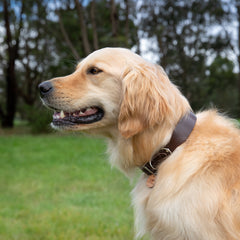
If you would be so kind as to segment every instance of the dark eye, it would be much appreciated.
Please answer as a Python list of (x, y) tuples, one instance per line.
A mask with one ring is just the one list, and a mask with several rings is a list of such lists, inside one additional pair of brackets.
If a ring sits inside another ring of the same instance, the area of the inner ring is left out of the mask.
[(90, 67), (87, 71), (88, 74), (96, 75), (97, 74), (101, 72), (102, 72), (102, 70), (96, 67)]

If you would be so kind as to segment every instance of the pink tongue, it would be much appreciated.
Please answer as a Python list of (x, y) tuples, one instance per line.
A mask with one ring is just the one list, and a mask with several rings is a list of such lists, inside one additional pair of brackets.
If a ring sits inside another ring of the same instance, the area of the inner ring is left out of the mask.
[(80, 112), (79, 115), (80, 116), (87, 116), (95, 114), (98, 110), (96, 109), (98, 108), (90, 108), (86, 109), (84, 112)]
[(84, 114), (87, 115), (91, 115), (96, 113), (97, 112), (97, 108), (90, 108), (86, 110)]

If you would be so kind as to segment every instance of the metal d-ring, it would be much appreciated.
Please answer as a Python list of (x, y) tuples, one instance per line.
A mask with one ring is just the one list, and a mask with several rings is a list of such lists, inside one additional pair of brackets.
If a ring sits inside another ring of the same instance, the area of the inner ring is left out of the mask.
[(152, 161), (153, 160), (159, 157), (163, 160), (164, 159), (169, 155), (172, 153), (170, 149), (168, 148), (161, 148), (156, 155), (156, 156), (149, 161), (149, 165), (153, 168), (152, 169), (156, 170), (157, 168), (153, 166)]
[(149, 162), (149, 164), (153, 170), (157, 170), (154, 166), (153, 168), (152, 162), (152, 158)]

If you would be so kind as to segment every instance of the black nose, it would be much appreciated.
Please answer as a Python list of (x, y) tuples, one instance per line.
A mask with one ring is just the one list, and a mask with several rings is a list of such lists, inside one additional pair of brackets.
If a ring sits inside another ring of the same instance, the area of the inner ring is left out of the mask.
[(38, 86), (40, 93), (41, 97), (43, 97), (47, 95), (53, 90), (53, 86), (51, 82), (50, 81), (46, 81), (41, 83), (38, 85)]

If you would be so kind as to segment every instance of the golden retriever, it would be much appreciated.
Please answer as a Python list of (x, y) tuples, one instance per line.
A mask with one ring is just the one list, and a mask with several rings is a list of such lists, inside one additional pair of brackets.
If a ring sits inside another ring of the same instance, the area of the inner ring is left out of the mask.
[[(188, 102), (175, 85), (171, 83), (163, 69), (159, 66), (148, 62), (129, 50), (121, 48), (105, 48), (94, 52), (79, 63), (75, 71), (70, 75), (43, 82), (39, 86), (41, 97), (44, 104), (55, 111), (53, 117), (52, 127), (56, 129), (79, 131), (105, 136), (108, 141), (108, 149), (111, 163), (128, 175), (151, 160), (152, 156), (168, 144), (177, 125), (191, 109)], [(196, 122), (186, 141), (181, 144), (157, 166), (157, 173), (153, 173), (154, 181), (149, 185), (148, 181), (149, 176), (143, 173), (132, 193), (133, 203), (135, 214), (136, 236), (141, 237), (148, 232), (154, 240), (240, 240), (240, 136), (239, 131), (234, 122), (219, 114), (214, 110), (198, 113)]]

